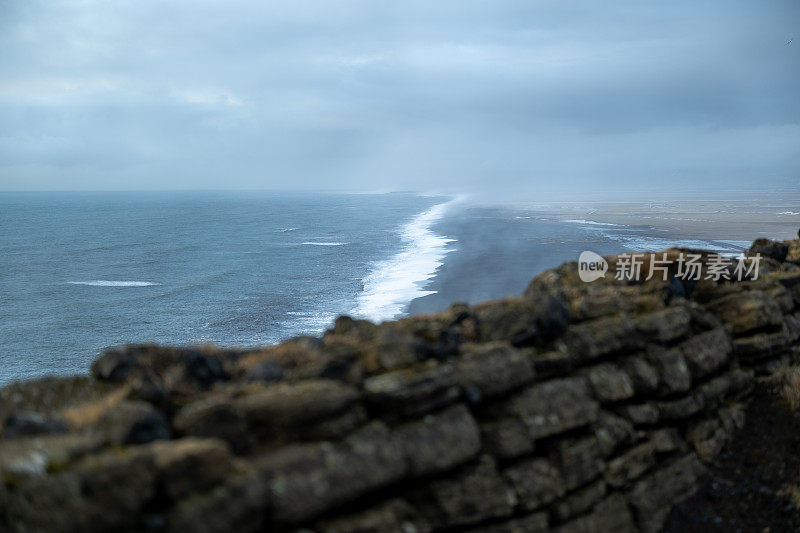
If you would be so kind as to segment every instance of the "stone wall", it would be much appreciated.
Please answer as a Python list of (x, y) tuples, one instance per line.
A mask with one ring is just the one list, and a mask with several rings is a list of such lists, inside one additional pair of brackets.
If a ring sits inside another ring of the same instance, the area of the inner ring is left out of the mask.
[(249, 351), (132, 346), (107, 351), (92, 367), (93, 377), (41, 379), (0, 388), (0, 531), (201, 531), (426, 532), (430, 531), (559, 532), (658, 531), (672, 506), (691, 494), (707, 464), (744, 420), (743, 405), (758, 376), (797, 355), (800, 327), (800, 240), (783, 243), (756, 242), (753, 249), (767, 255), (758, 280), (689, 283), (675, 278), (636, 283), (601, 280), (589, 284), (578, 281), (575, 262), (537, 276), (522, 296), (474, 305), (456, 305), (442, 314), (411, 317), (379, 325), (342, 317), (320, 338), (298, 338), (273, 347)]

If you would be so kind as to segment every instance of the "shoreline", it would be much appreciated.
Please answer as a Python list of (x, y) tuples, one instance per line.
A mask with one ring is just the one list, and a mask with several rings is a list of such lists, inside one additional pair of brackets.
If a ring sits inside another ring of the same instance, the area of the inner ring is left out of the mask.
[(435, 276), (448, 254), (454, 251), (450, 245), (456, 241), (434, 230), (437, 225), (460, 199), (456, 197), (436, 204), (417, 214), (401, 227), (399, 231), (402, 242), (400, 249), (391, 257), (373, 263), (369, 273), (362, 279), (362, 290), (357, 293), (354, 306), (350, 313), (355, 317), (368, 319), (376, 323), (397, 318), (403, 315), (410, 302), (418, 298), (429, 295), (433, 292), (424, 288)]
[(781, 240), (796, 238), (800, 222), (800, 202), (700, 201), (671, 201), (658, 203), (591, 203), (496, 206), (464, 206), (438, 221), (435, 231), (456, 240), (454, 249), (423, 289), (430, 292), (411, 301), (406, 308), (406, 315), (422, 314), (442, 311), (455, 302), (474, 302), (521, 294), (533, 276), (566, 261), (575, 260), (582, 251), (590, 250), (605, 256), (625, 252), (656, 252), (673, 246), (710, 250), (729, 255), (738, 255), (750, 246), (753, 236)]

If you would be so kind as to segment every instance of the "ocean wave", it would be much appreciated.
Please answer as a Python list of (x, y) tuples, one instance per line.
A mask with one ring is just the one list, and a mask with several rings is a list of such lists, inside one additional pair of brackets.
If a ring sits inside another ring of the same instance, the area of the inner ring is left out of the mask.
[(319, 246), (342, 246), (347, 244), (349, 243), (341, 242), (303, 242), (300, 244), (304, 245)]
[(793, 216), (796, 215), (800, 215), (800, 212), (788, 211), (785, 211), (777, 213), (779, 215), (789, 215)]
[(106, 287), (140, 287), (162, 285), (159, 283), (144, 281), (123, 281), (101, 280), (93, 280), (89, 281), (68, 281), (67, 284)]
[(746, 247), (741, 245), (742, 241), (709, 240), (695, 239), (673, 239), (657, 237), (616, 234), (603, 234), (607, 238), (621, 243), (625, 249), (635, 252), (657, 252), (671, 248), (682, 248), (715, 252), (724, 257), (738, 257)]
[(585, 225), (606, 226), (624, 227), (625, 225), (621, 224), (607, 223), (598, 222), (589, 220), (579, 219), (564, 219), (563, 222), (579, 224)]
[(378, 322), (392, 319), (404, 313), (408, 305), (413, 299), (437, 292), (422, 288), (435, 274), (446, 254), (453, 250), (447, 246), (456, 240), (432, 232), (432, 226), (441, 219), (452, 204), (459, 200), (452, 200), (437, 205), (417, 215), (402, 228), (401, 236), (403, 243), (401, 251), (389, 259), (375, 263), (371, 272), (363, 281), (363, 290), (358, 294), (356, 306), (350, 314)]

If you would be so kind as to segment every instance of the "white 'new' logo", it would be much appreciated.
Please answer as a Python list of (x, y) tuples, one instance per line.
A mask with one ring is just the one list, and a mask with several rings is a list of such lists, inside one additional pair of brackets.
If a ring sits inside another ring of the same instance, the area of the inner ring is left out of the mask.
[(578, 262), (579, 278), (585, 282), (591, 282), (603, 277), (604, 277), (608, 269), (608, 263), (603, 257), (596, 253), (591, 251), (585, 251), (580, 254)]

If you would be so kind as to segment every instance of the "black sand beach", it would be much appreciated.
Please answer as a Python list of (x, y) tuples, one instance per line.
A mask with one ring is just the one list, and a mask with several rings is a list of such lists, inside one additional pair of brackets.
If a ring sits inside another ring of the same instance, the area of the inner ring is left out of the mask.
[(453, 301), (476, 302), (521, 293), (535, 274), (558, 265), (567, 260), (577, 259), (581, 251), (589, 249), (605, 255), (618, 251), (614, 244), (599, 233), (587, 232), (578, 225), (538, 219), (523, 210), (495, 207), (468, 207), (454, 212), (443, 219), (435, 228), (436, 232), (457, 240), (435, 277), (426, 288), (437, 292), (412, 301), (408, 309), (411, 314), (436, 312), (447, 308)]
[(411, 301), (408, 310), (410, 314), (437, 312), (445, 309), (453, 302), (476, 302), (521, 293), (535, 274), (567, 261), (576, 260), (582, 251), (589, 250), (605, 255), (663, 250), (671, 246), (717, 250), (721, 253), (737, 254), (749, 247), (753, 234), (782, 240), (795, 237), (800, 226), (800, 201), (794, 198), (778, 202), (728, 201), (676, 201), (660, 204), (638, 202), (593, 204), (573, 203), (510, 207), (492, 207), (470, 206), (456, 207), (433, 228), (435, 232), (457, 240), (426, 289), (437, 292)]

